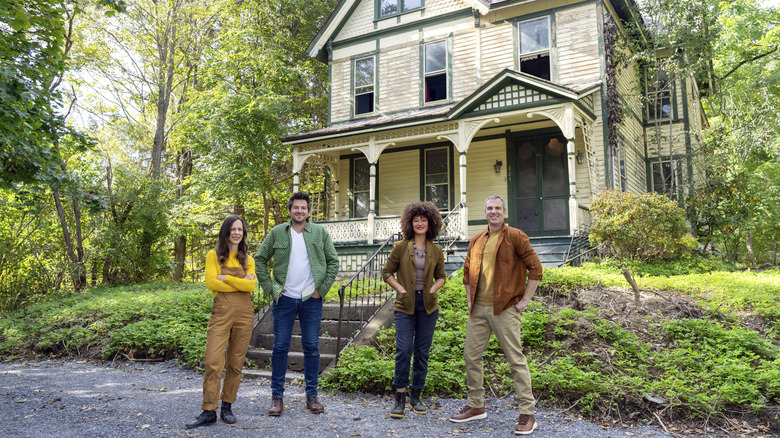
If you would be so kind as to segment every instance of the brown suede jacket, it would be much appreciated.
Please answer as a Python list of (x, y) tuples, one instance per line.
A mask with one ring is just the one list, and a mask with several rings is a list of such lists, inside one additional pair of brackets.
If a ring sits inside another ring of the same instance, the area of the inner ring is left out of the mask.
[[(493, 286), (493, 303), (494, 315), (499, 315), (505, 310), (522, 299), (526, 288), (527, 279), (541, 280), (543, 276), (543, 269), (538, 257), (531, 245), (528, 236), (522, 231), (504, 224), (499, 235), (496, 252)], [(470, 241), (463, 269), (463, 283), (470, 286), (470, 293), (468, 294), (469, 312), (472, 310), (481, 270), (483, 249), (488, 239), (488, 229), (476, 234)]]
[[(397, 293), (395, 301), (394, 310), (409, 314), (414, 314), (415, 308), (415, 282), (417, 274), (417, 269), (414, 258), (414, 244), (412, 240), (403, 240), (396, 243), (384, 266), (382, 273), (383, 280), (396, 273), (396, 280), (407, 290), (405, 294)], [(439, 309), (438, 298), (438, 293), (431, 294), (429, 292), (435, 281), (441, 278), (446, 278), (442, 248), (437, 244), (427, 240), (426, 247), (426, 256), (424, 266), (424, 277), (423, 298), (426, 311), (429, 314)]]

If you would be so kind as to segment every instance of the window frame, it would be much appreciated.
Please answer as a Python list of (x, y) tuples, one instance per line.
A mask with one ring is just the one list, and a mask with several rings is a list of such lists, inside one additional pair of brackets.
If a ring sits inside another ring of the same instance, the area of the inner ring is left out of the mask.
[[(429, 185), (446, 185), (447, 201), (447, 206), (444, 208), (439, 207), (440, 211), (447, 212), (453, 208), (453, 184), (454, 180), (453, 155), (453, 148), (451, 144), (437, 144), (426, 146), (420, 148), (420, 199), (426, 201), (430, 201), (427, 196), (428, 192), (427, 189)], [(444, 150), (446, 158), (446, 183), (428, 184), (427, 159), (427, 153), (436, 150)]]
[[(649, 192), (661, 194), (675, 200), (680, 199), (682, 186), (681, 182), (682, 174), (682, 164), (680, 160), (673, 157), (666, 156), (654, 159), (650, 162)], [(660, 176), (664, 179), (663, 183), (665, 187), (660, 192), (656, 187), (656, 167), (658, 167)], [(670, 179), (668, 185), (666, 181), (666, 177), (663, 173), (663, 168), (664, 164), (669, 164), (670, 169), (669, 174)]]
[(406, 0), (396, 0), (397, 9), (396, 12), (384, 15), (381, 14), (382, 0), (375, 0), (375, 21), (377, 21), (400, 16), (404, 14), (413, 12), (423, 10), (425, 6), (425, 0), (420, 0), (420, 6), (404, 10), (405, 6)]
[[(371, 177), (370, 173), (371, 165), (366, 157), (354, 157), (350, 159), (349, 203), (349, 218), (366, 218), (370, 212), (370, 207)], [(367, 189), (358, 191), (356, 189), (356, 178), (358, 174), (356, 171), (356, 162), (365, 160), (368, 170), (366, 185)], [(356, 208), (357, 194), (367, 194), (367, 204), (366, 208), (367, 212), (365, 216), (356, 216)]]
[[(674, 83), (671, 81), (663, 70), (659, 76), (659, 80), (651, 80), (650, 75), (646, 75), (645, 82), (645, 97), (646, 101), (645, 110), (645, 114), (648, 122), (663, 121), (668, 121), (673, 119), (674, 113)], [(668, 115), (663, 115), (664, 102), (668, 100)], [(661, 117), (657, 116), (660, 108)], [(665, 84), (659, 88), (659, 83)]]
[[(351, 108), (352, 118), (359, 117), (365, 117), (377, 114), (378, 80), (377, 68), (378, 60), (378, 54), (374, 52), (353, 56), (351, 60)], [(373, 57), (373, 72), (372, 77), (373, 81), (371, 85), (362, 85), (358, 87), (356, 83), (357, 79), (357, 66), (359, 62)], [(366, 112), (358, 113), (358, 96), (363, 96), (370, 93), (373, 94), (371, 103), (372, 107), (372, 111)], [(372, 90), (369, 92), (357, 93), (358, 88), (366, 88), (371, 86)]]
[[(420, 107), (433, 106), (452, 102), (452, 61), (451, 34), (446, 37), (421, 41), (420, 44)], [(444, 69), (434, 71), (429, 74), (426, 70), (426, 50), (428, 45), (443, 44), (445, 49)], [(444, 74), (445, 85), (444, 89), (446, 94), (445, 98), (431, 101), (426, 100), (428, 92), (427, 81), (428, 77), (435, 77)]]
[[(514, 28), (515, 35), (514, 42), (515, 48), (514, 52), (515, 56), (515, 67), (517, 71), (537, 77), (537, 76), (522, 71), (522, 63), (524, 59), (533, 59), (546, 54), (548, 59), (550, 76), (550, 79), (538, 78), (545, 80), (554, 81), (555, 73), (553, 67), (553, 49), (554, 45), (553, 28), (553, 16), (548, 14), (516, 21)], [(542, 19), (546, 20), (547, 34), (547, 48), (525, 52), (521, 52), (522, 48), (521, 37), (522, 39), (521, 25), (540, 20)]]

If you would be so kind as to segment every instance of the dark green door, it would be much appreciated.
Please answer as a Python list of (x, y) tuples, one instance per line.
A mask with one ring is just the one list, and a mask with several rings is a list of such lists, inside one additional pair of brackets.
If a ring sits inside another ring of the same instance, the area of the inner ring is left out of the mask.
[(510, 184), (510, 197), (512, 202), (509, 213), (509, 223), (532, 236), (568, 234), (567, 188), (568, 184), (566, 161), (566, 140), (562, 135), (554, 133), (541, 133), (514, 137), (510, 141), (510, 152), (513, 158), (512, 169), (512, 180)]

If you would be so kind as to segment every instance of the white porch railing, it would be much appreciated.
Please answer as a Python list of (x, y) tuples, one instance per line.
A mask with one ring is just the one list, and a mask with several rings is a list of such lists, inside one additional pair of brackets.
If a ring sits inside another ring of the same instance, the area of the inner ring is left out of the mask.
[[(352, 219), (318, 221), (329, 233), (334, 243), (353, 243), (366, 244), (369, 234), (369, 218)], [(373, 236), (374, 242), (382, 242), (388, 239), (391, 235), (401, 232), (400, 215), (378, 216), (373, 219)], [(456, 240), (465, 238), (463, 234), (462, 205), (458, 204), (452, 211), (441, 213), (445, 217), (444, 228), (439, 238), (446, 236), (447, 240)]]

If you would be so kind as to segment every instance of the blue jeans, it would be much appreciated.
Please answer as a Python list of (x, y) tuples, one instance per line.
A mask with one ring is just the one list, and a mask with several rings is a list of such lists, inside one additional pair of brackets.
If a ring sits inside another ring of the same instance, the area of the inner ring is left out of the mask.
[(435, 327), (439, 314), (438, 309), (429, 315), (424, 307), (422, 291), (415, 291), (415, 310), (413, 316), (399, 311), (394, 311), (394, 320), (396, 331), (396, 345), (395, 376), (391, 386), (397, 389), (409, 387), (409, 371), (412, 354), (414, 354), (414, 362), (412, 370), (412, 378), (411, 389), (424, 390), (428, 368), (429, 352), (432, 342)]
[(314, 397), (318, 395), (318, 378), (320, 365), (319, 338), (323, 306), (322, 298), (310, 298), (304, 301), (282, 295), (273, 305), (273, 321), (274, 341), (272, 357), (272, 377), (271, 382), (272, 398), (283, 398), (285, 380), (293, 326), (297, 316), (300, 322), (302, 342), (304, 357), (304, 370), (306, 397)]

